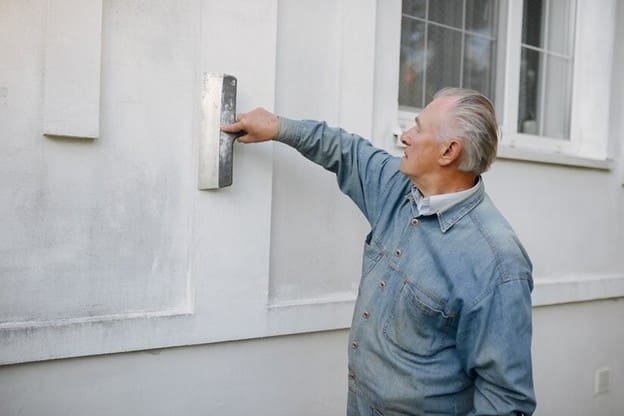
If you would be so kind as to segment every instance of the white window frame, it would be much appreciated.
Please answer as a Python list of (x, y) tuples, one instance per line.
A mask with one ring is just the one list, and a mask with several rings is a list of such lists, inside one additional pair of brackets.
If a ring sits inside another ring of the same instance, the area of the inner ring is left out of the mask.
[[(508, 58), (509, 66), (515, 68), (521, 68), (520, 58), (523, 48), (537, 52), (544, 56), (540, 63), (541, 69), (539, 92), (539, 104), (538, 109), (541, 113), (538, 118), (543, 129), (544, 121), (544, 110), (545, 103), (547, 68), (552, 57), (557, 57), (567, 60), (572, 65), (568, 67), (568, 82), (566, 94), (567, 100), (565, 104), (569, 106), (569, 113), (565, 115), (569, 130), (571, 121), (572, 85), (574, 77), (573, 71), (574, 59), (574, 37), (576, 20), (576, 0), (567, 0), (572, 6), (567, 17), (571, 30), (568, 34), (568, 41), (572, 47), (565, 53), (557, 53), (549, 49), (547, 45), (539, 47), (522, 43), (522, 26), (524, 22), (518, 16), (523, 16), (523, 2), (515, 2), (509, 10), (508, 21), (511, 22), (509, 26), (509, 37), (508, 50), (513, 52)], [(510, 102), (506, 107), (505, 119), (510, 131), (512, 131), (512, 126), (518, 126), (520, 85), (520, 70), (515, 70), (518, 74), (514, 77), (514, 69), (510, 70), (508, 75), (509, 79), (507, 91), (509, 97), (517, 97), (514, 103)], [(525, 140), (529, 143), (535, 142), (534, 146), (543, 149), (557, 150), (562, 148), (566, 149), (575, 148), (569, 133), (566, 138), (552, 138), (546, 135), (521, 133), (515, 130), (520, 136), (521, 140)], [(551, 29), (549, 23), (550, 6), (553, 0), (546, 0), (544, 22), (545, 20), (544, 35), (547, 44)]]
[(570, 140), (555, 139), (518, 132), (518, 103), (520, 80), (520, 60), (521, 54), (523, 1), (509, 1), (507, 5), (507, 35), (504, 95), (503, 99), (502, 136), (499, 157), (503, 157), (606, 169), (611, 167), (608, 153), (609, 91), (613, 63), (612, 56), (615, 28), (615, 16), (616, 0), (607, 0), (599, 6), (589, 0), (577, 0), (576, 5), (573, 40), (573, 57), (570, 126)]
[[(612, 169), (612, 161), (609, 156), (609, 102), (613, 63), (613, 51), (615, 36), (616, 0), (605, 0), (598, 5), (590, 0), (577, 0), (574, 26), (570, 129), (569, 140), (519, 133), (517, 128), (522, 30), (523, 1), (501, 1), (499, 7), (499, 17), (497, 41), (496, 95), (494, 99), (502, 135), (497, 157), (603, 169)], [(398, 127), (394, 129), (395, 144), (401, 147), (398, 137), (400, 132), (410, 127), (417, 113), (398, 110), (398, 82), (394, 85), (397, 90), (397, 115)], [(394, 42), (400, 46), (400, 30)], [(396, 65), (397, 74), (399, 64), (397, 60)]]
[[(566, 139), (556, 139), (541, 135), (535, 135), (518, 132), (518, 123), (520, 84), (520, 69), (521, 65), (523, 13), (524, 1), (516, 1), (509, 4), (507, 20), (508, 24), (508, 36), (506, 60), (508, 64), (505, 75), (506, 83), (506, 92), (504, 100), (503, 133), (502, 144), (509, 146), (553, 153), (576, 154), (579, 144), (579, 137), (573, 133), (572, 125), (570, 125), (570, 137)], [(573, 88), (569, 95), (574, 103), (574, 93)], [(575, 49), (572, 56), (574, 66), (576, 53)], [(573, 46), (576, 38), (573, 34), (572, 39)], [(574, 79), (574, 67), (572, 73), (572, 83)], [(546, 73), (541, 73), (540, 77), (545, 77)], [(577, 17), (576, 9), (573, 13)], [(570, 114), (570, 123), (572, 119)]]

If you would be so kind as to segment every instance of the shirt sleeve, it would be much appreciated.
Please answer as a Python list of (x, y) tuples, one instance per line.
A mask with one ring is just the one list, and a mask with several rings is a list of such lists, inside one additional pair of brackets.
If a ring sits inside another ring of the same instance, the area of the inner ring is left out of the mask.
[(341, 190), (352, 199), (365, 216), (370, 224), (374, 225), (379, 215), (381, 202), (389, 193), (400, 192), (396, 187), (404, 187), (407, 181), (406, 177), (399, 172), (399, 159), (392, 156), (383, 150), (375, 147), (367, 140), (357, 135), (348, 133), (342, 129), (328, 127), (326, 123), (312, 120), (296, 121), (280, 117), (281, 126), (277, 140), (293, 147), (305, 157), (315, 163), (336, 174), (337, 181)]
[(532, 311), (530, 298), (531, 286), (529, 279), (516, 279), (500, 283), (488, 294), (464, 317), (460, 319), (457, 344), (467, 372), (475, 378), (474, 407), (469, 416), (484, 415), (531, 415), (535, 409), (536, 402), (533, 388), (531, 354), (531, 338), (532, 332), (531, 315)]

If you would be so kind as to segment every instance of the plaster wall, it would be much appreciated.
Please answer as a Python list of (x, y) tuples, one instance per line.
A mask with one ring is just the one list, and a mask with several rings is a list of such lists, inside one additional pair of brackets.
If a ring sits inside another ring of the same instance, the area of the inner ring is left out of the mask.
[[(21, 364), (0, 367), (0, 414), (4, 416), (119, 415), (198, 415), (215, 414), (230, 416), (255, 414), (288, 415), (343, 415), (346, 405), (346, 357), (348, 334), (346, 330), (334, 331), (233, 342)], [(620, 416), (624, 407), (624, 362), (621, 358), (621, 347), (624, 343), (624, 335), (614, 323), (624, 319), (624, 300), (606, 300), (549, 307), (542, 307), (534, 309), (534, 373), (538, 404), (536, 416)], [(594, 396), (594, 370), (604, 367), (611, 369), (611, 388), (608, 393)]]

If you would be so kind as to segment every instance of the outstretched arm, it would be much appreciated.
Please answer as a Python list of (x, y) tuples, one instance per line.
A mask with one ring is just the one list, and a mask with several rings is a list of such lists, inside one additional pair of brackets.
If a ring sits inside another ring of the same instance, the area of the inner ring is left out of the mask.
[(382, 205), (390, 194), (403, 195), (403, 189), (409, 181), (398, 170), (398, 159), (375, 147), (367, 140), (338, 128), (328, 127), (326, 123), (311, 120), (297, 121), (281, 118), (263, 109), (256, 109), (248, 113), (239, 115), (235, 124), (221, 127), (227, 132), (240, 134), (239, 141), (245, 143), (254, 143), (272, 140), (276, 140), (289, 145), (297, 150), (308, 159), (335, 173), (340, 189), (352, 199), (364, 214), (371, 225), (375, 224)]

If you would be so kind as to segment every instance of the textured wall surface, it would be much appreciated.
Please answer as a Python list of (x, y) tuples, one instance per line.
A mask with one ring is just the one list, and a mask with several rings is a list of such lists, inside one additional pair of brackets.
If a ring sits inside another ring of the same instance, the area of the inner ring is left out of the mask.
[[(45, 0), (1, 0), (0, 5), (0, 337), (0, 363), (18, 363), (0, 366), (0, 415), (132, 414), (137, 415), (341, 414), (345, 413), (347, 330), (359, 274), (361, 246), (367, 227), (357, 211), (336, 188), (334, 178), (279, 144), (234, 147), (234, 186), (214, 193), (196, 190), (200, 79), (203, 71), (234, 73), (239, 79), (238, 107), (241, 112), (261, 105), (292, 118), (319, 118), (359, 133), (397, 154), (402, 150), (394, 145), (398, 51), (387, 40), (399, 35), (400, 1), (188, 0), (118, 0), (102, 2), (99, 132), (98, 139), (43, 136), (48, 4)], [(624, 163), (624, 48), (614, 48), (608, 124), (595, 131), (609, 136), (609, 170), (501, 158), (485, 176), (486, 189), (519, 234), (535, 264), (534, 356), (539, 415), (624, 415), (624, 371), (621, 347), (624, 343)], [(594, 374), (600, 368), (609, 368), (609, 391), (594, 396)], [(624, 42), (624, 25), (617, 25), (615, 46)], [(617, 21), (624, 20), (624, 3), (617, 2)], [(71, 66), (56, 75), (71, 77)]]

